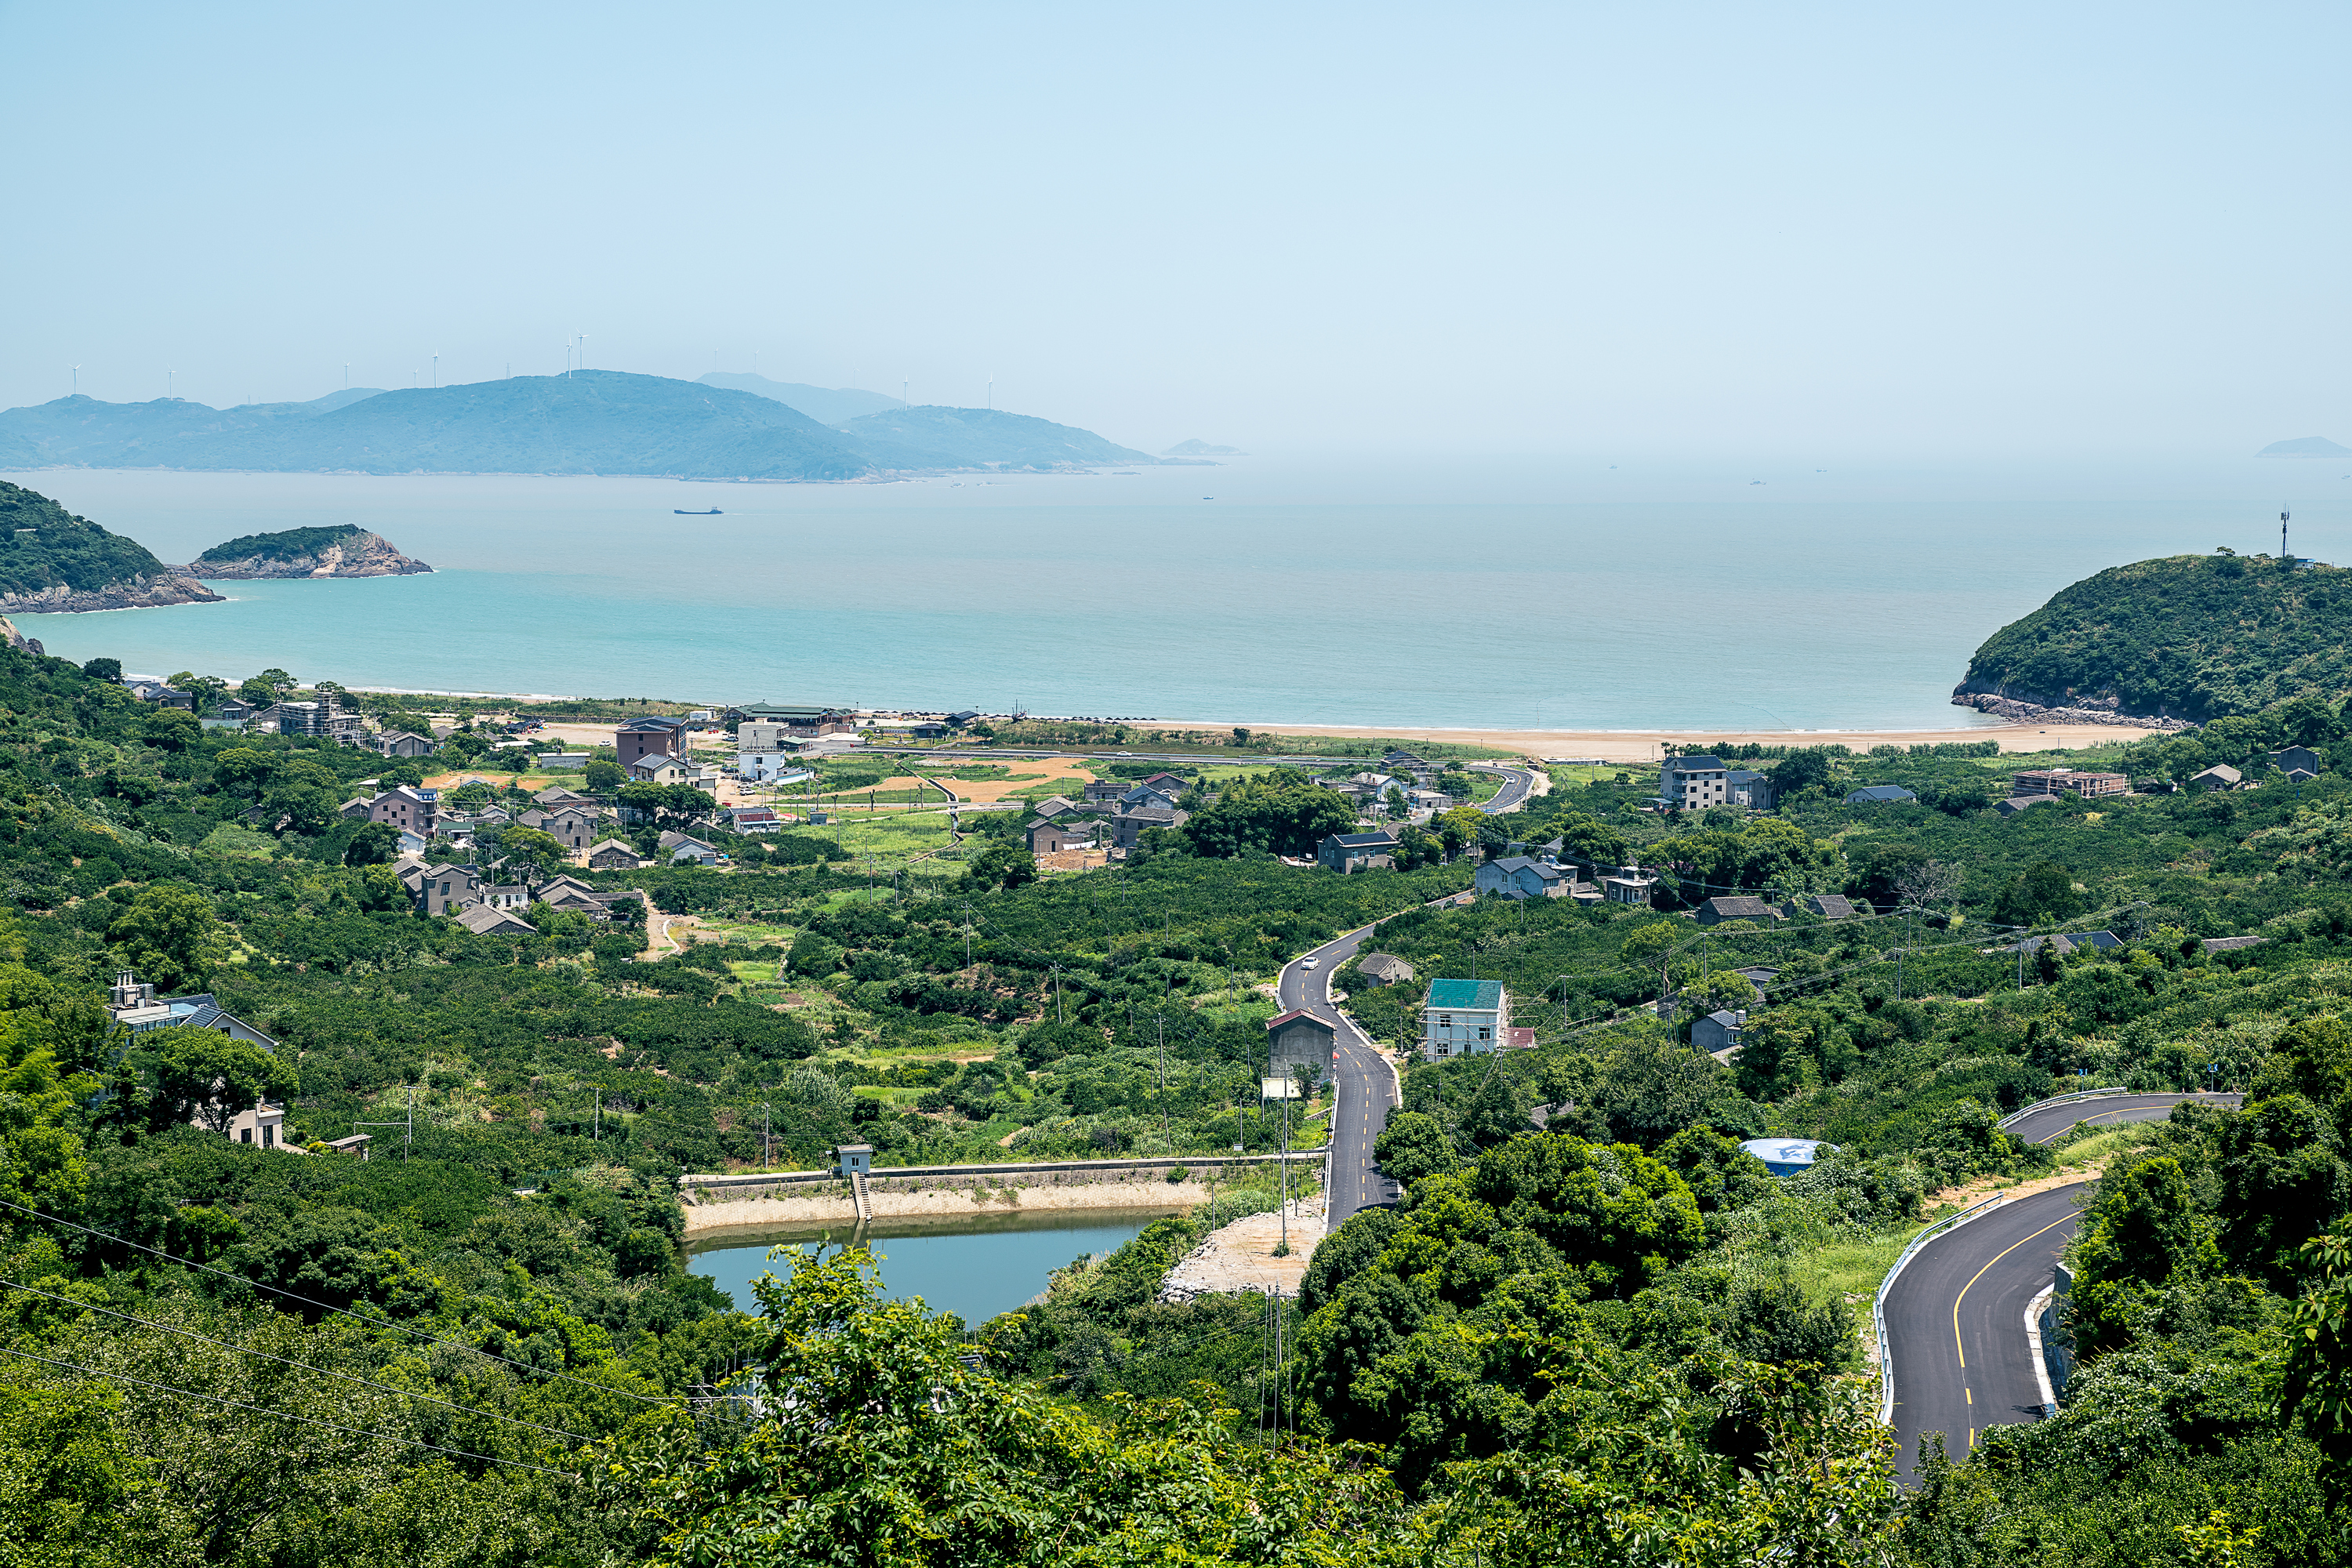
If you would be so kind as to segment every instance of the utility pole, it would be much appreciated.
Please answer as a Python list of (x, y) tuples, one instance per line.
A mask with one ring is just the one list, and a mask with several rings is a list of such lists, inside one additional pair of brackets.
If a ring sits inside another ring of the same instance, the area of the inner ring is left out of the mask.
[(601, 1085), (595, 1089), (594, 1118), (593, 1131), (592, 1141), (601, 1142)]
[(1059, 974), (1059, 967), (1056, 963), (1053, 968), (1055, 994), (1056, 1025), (1066, 1022), (1063, 1006), (1062, 989)]
[(1166, 1100), (1164, 1018), (1156, 1015), (1155, 1020), (1158, 1035), (1159, 1071), (1159, 1094), (1162, 1124), (1163, 1142), (1168, 1139), (1168, 1122)]
[(762, 1102), (762, 1170), (767, 1169), (772, 1163), (772, 1141), (771, 1120), (772, 1110), (769, 1102)]
[(971, 912), (968, 899), (964, 906), (964, 932), (966, 953), (966, 968), (971, 969), (972, 962), (971, 953)]

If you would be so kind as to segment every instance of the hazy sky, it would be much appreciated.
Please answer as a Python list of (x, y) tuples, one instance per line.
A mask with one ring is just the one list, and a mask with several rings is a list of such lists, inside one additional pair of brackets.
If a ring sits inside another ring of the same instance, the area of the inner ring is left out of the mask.
[(115, 401), (179, 394), (212, 404), (312, 397), (342, 384), (450, 381), (560, 370), (575, 331), (592, 365), (693, 377), (717, 366), (909, 395), (917, 401), (1012, 406), (1155, 447), (1192, 436), (1272, 449), (1834, 457), (2235, 455), (2285, 437), (2352, 437), (2347, 363), (2348, 11), (2341, 5), (1271, 6), (630, 5), (42, 5), (0, 0), (10, 238), (0, 248), (0, 406), (83, 392)]

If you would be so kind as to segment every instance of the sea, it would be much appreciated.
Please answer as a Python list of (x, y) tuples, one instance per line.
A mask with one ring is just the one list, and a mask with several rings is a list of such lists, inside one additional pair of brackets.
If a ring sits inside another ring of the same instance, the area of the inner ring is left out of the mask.
[(237, 535), (339, 522), (362, 525), (436, 569), (410, 578), (222, 583), (225, 604), (15, 618), (58, 656), (119, 658), (129, 671), (241, 678), (270, 667), (358, 688), (995, 711), (1231, 724), (1684, 731), (1960, 728), (1980, 721), (1948, 700), (1977, 645), (2063, 586), (2109, 564), (2179, 552), (2275, 550), (2284, 509), (2297, 554), (2352, 560), (2352, 461), (2212, 460), (1935, 468), (1541, 458), (1428, 462), (1252, 456), (1208, 466), (834, 485), (736, 484), (629, 478), (238, 474), (51, 469), (6, 476), (177, 563)]

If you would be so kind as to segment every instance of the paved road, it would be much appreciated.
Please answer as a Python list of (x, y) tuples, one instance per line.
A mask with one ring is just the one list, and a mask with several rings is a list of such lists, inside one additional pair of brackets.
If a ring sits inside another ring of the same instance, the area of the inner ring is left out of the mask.
[[(1971, 1450), (1979, 1433), (1990, 1426), (2038, 1418), (2045, 1408), (2023, 1318), (2027, 1304), (2053, 1281), (2053, 1265), (2077, 1231), (2077, 1206), (2092, 1184), (2077, 1183), (2005, 1205), (1928, 1244), (1898, 1277), (1886, 1300), (1888, 1341), (1895, 1369), (1895, 1425), (1901, 1473), (1910, 1477), (1923, 1434), (1942, 1431), (1948, 1455), (1957, 1462)], [(2049, 1142), (2080, 1121), (2108, 1125), (2163, 1120), (2179, 1101), (2193, 1100), (2235, 1108), (2239, 1095), (2148, 1094), (2077, 1102), (2037, 1110), (2009, 1128), (2011, 1134), (2037, 1142)]]
[(1486, 763), (1469, 764), (1475, 771), (1496, 773), (1504, 775), (1504, 783), (1495, 796), (1477, 808), (1490, 815), (1501, 815), (1517, 809), (1530, 797), (1538, 776), (1537, 771), (1529, 768)]
[(1328, 1228), (1335, 1229), (1360, 1207), (1395, 1201), (1400, 1193), (1396, 1184), (1377, 1172), (1371, 1162), (1371, 1147), (1395, 1100), (1396, 1079), (1385, 1060), (1328, 999), (1328, 979), (1333, 970), (1353, 956), (1372, 928), (1368, 926), (1341, 935), (1284, 966), (1276, 982), (1282, 1009), (1303, 1008), (1337, 1028), (1337, 1103), (1333, 1112), (1328, 1193)]
[(2052, 1281), (2054, 1261), (2075, 1234), (2079, 1202), (2091, 1184), (2078, 1183), (2008, 1204), (1936, 1239), (1915, 1257), (1888, 1294), (1885, 1311), (1895, 1372), (1895, 1423), (1900, 1473), (1911, 1477), (1922, 1434), (1942, 1431), (1947, 1453), (1956, 1463), (1970, 1452), (1981, 1430), (1995, 1425), (2037, 1419), (2044, 1409), (2024, 1324), (2025, 1305)]
[(2154, 1094), (2105, 1098), (2054, 1106), (2032, 1112), (2006, 1129), (2014, 1136), (2036, 1144), (2050, 1142), (2079, 1122), (2088, 1122), (2096, 1128), (2165, 1119), (2173, 1106), (2185, 1100), (2212, 1104), (2226, 1109), (2237, 1109), (2242, 1098), (2239, 1094)]

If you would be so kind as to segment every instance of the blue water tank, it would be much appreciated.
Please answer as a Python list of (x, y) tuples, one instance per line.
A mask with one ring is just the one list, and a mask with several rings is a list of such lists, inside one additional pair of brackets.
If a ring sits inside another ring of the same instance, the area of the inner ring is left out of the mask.
[(1755, 1139), (1742, 1142), (1740, 1149), (1763, 1162), (1771, 1174), (1777, 1177), (1793, 1174), (1808, 1169), (1826, 1152), (1834, 1151), (1838, 1146), (1814, 1140), (1800, 1139)]

